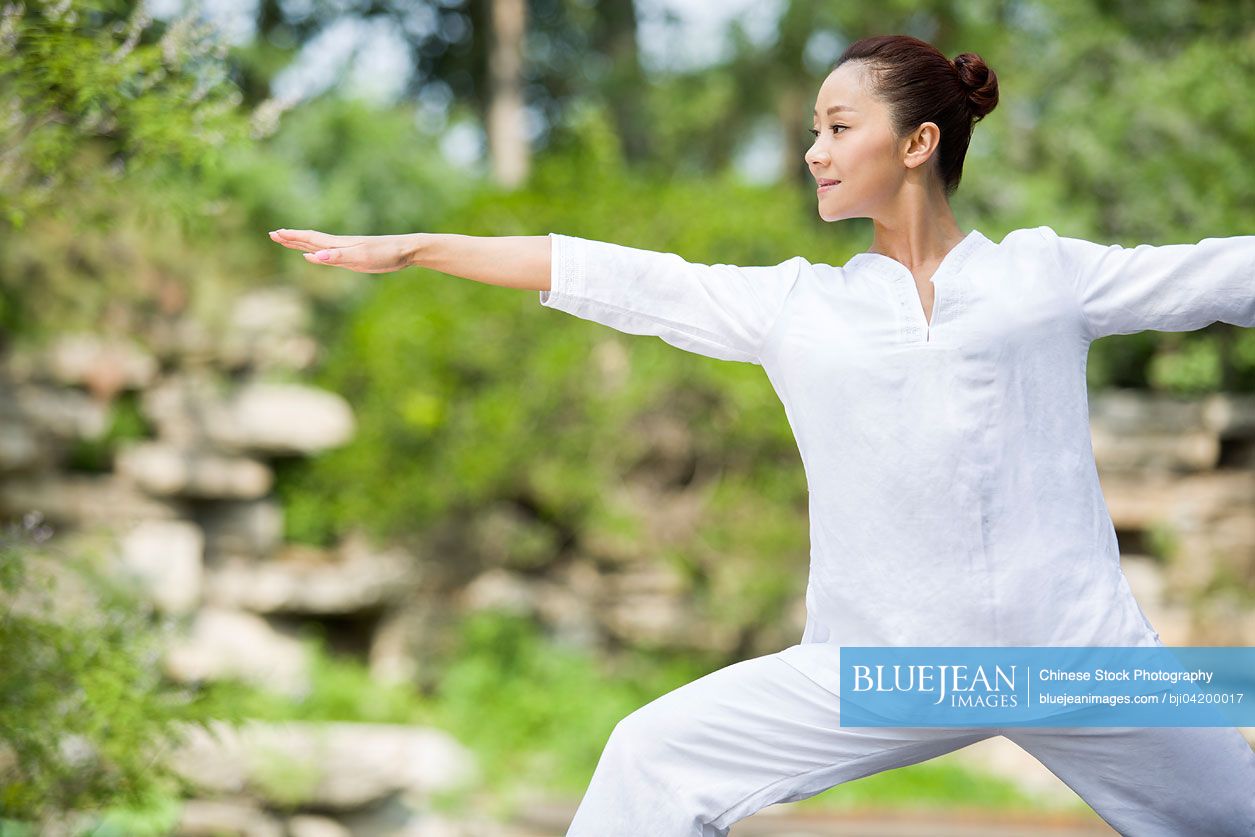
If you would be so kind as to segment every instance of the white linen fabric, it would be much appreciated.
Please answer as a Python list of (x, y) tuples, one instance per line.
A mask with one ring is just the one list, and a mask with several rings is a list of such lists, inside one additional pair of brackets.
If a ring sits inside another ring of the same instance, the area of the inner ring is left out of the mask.
[(769, 805), (803, 800), (842, 783), (928, 760), (996, 735), (1004, 736), (1037, 758), (1121, 835), (1132, 837), (1248, 837), (1255, 832), (1255, 754), (1237, 729), (1217, 727), (1075, 728), (866, 728), (841, 726), (842, 701), (789, 664), (777, 652), (731, 664), (663, 695), (628, 715), (614, 727), (566, 834), (575, 837), (727, 837), (733, 824)]
[[(778, 395), (796, 439), (809, 488), (810, 566), (805, 595), (807, 618), (801, 641), (775, 655), (833, 695), (839, 696), (839, 646), (1163, 645), (1134, 598), (1121, 568), (1115, 530), (1103, 497), (1091, 444), (1085, 370), (1089, 345), (1101, 336), (1146, 330), (1187, 331), (1219, 321), (1255, 328), (1255, 236), (1210, 237), (1193, 244), (1110, 246), (1058, 235), (1050, 226), (1013, 230), (997, 244), (975, 229), (946, 255), (931, 278), (936, 293), (930, 322), (926, 319), (911, 271), (882, 254), (858, 253), (841, 266), (813, 263), (800, 256), (761, 268), (691, 263), (676, 255), (553, 233), (551, 290), (540, 292), (540, 304), (632, 334), (652, 335), (692, 353), (761, 365)], [(1234, 767), (1255, 792), (1254, 758)]]

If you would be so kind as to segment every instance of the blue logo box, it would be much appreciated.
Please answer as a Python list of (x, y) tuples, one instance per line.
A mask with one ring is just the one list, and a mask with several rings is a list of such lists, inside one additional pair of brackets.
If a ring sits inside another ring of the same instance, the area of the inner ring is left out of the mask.
[(1255, 726), (1255, 646), (1176, 647), (1056, 646), (840, 647), (841, 726), (878, 727), (1136, 727)]

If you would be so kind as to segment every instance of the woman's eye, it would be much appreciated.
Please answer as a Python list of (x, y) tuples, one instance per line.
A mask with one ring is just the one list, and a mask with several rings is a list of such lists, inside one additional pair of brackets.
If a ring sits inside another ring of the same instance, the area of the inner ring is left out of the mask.
[[(809, 133), (813, 135), (816, 139), (820, 132), (816, 129), (809, 129)], [(837, 124), (830, 126), (835, 132), (837, 128), (849, 128), (846, 126)]]

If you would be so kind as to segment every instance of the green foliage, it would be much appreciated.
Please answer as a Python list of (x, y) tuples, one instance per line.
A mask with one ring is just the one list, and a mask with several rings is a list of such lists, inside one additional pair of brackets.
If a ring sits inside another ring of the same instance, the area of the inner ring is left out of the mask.
[(1087, 380), (1090, 387), (1096, 390), (1112, 387), (1148, 389), (1147, 370), (1156, 352), (1161, 335), (1153, 332), (1142, 332), (1135, 334), (1102, 338), (1091, 345), (1087, 365)]
[(1255, 329), (1243, 329), (1232, 332), (1233, 338), (1227, 345), (1232, 375), (1231, 387), (1232, 391), (1245, 392), (1255, 392)]
[(1148, 376), (1157, 389), (1190, 394), (1205, 394), (1219, 389), (1223, 372), (1221, 361), (1219, 337), (1216, 333), (1201, 333), (1185, 341), (1178, 335), (1171, 335), (1163, 340), (1163, 349), (1152, 358), (1148, 371)]
[(106, 810), (90, 831), (90, 837), (164, 837), (174, 831), (181, 817), (182, 801), (176, 793), (172, 792), (166, 795), (155, 795), (145, 806), (133, 806), (117, 805)]
[(329, 653), (324, 638), (308, 631), (303, 641), (310, 664), (310, 691), (298, 698), (269, 692), (235, 680), (224, 681), (219, 685), (221, 699), (236, 708), (240, 716), (267, 720), (332, 721), (349, 721), (390, 724), (423, 724), (431, 722), (433, 710), (413, 688), (404, 685), (381, 683), (371, 677), (368, 668), (358, 660)]
[(115, 805), (143, 812), (168, 800), (177, 780), (162, 761), (162, 754), (177, 741), (182, 724), (206, 724), (214, 718), (238, 718), (213, 690), (197, 691), (172, 685), (163, 679), (159, 666), (161, 634), (150, 625), (150, 613), (105, 572), (97, 555), (64, 553), (49, 540), (51, 531), (34, 512), (19, 524), (10, 524), (0, 543), (0, 650), (6, 663), (0, 670), (0, 742), (13, 761), (0, 764), (0, 816), (10, 820), (34, 821), (63, 812), (87, 812)]
[(1255, 608), (1255, 589), (1251, 582), (1251, 573), (1245, 569), (1222, 563), (1217, 566), (1203, 589), (1193, 600), (1195, 605), (1208, 600), (1228, 599), (1234, 602), (1241, 608), (1246, 609)]
[(578, 793), (585, 787), (605, 741), (617, 721), (650, 700), (710, 671), (710, 661), (652, 656), (639, 652), (624, 659), (615, 670), (583, 650), (568, 648), (549, 640), (526, 618), (486, 611), (468, 617), (461, 626), (461, 638), (437, 688), (435, 721), (479, 753), (487, 787), (497, 787), (525, 780), (526, 784)]
[[(58, 330), (96, 329), (135, 330), (154, 315), (168, 315), (181, 307), (180, 297), (209, 294), (221, 281), (209, 272), (192, 291), (182, 283), (189, 263), (186, 236), (212, 222), (223, 207), (208, 187), (231, 147), (247, 139), (248, 121), (238, 110), (239, 92), (229, 83), (224, 48), (207, 25), (188, 15), (166, 26), (120, 0), (75, 0), (6, 5), (0, 24), (0, 108), (16, 118), (0, 120), (0, 148), (5, 148), (0, 182), (0, 329), (39, 340)], [(219, 252), (214, 259), (228, 276), (238, 268)]]
[(1151, 556), (1161, 563), (1172, 562), (1179, 552), (1179, 536), (1174, 526), (1167, 522), (1157, 521), (1146, 531), (1146, 541)]
[(314, 227), (346, 234), (390, 234), (435, 229), (467, 193), (484, 182), (484, 174), (453, 171), (437, 149), (441, 137), (422, 126), (415, 106), (379, 107), (353, 99), (319, 97), (286, 114), (266, 143), (233, 149), (229, 163), (219, 175), (217, 187), (258, 234), (277, 227), (297, 229)]
[(228, 80), (222, 58), (226, 55), (211, 29), (187, 16), (158, 34), (139, 7), (122, 19), (127, 4), (108, 0), (74, 0), (68, 3), (36, 2), (6, 7), (0, 47), (0, 84), (5, 112), (20, 117), (0, 123), (0, 147), (6, 148), (6, 165), (0, 169), (0, 191), (6, 195), (3, 219), (20, 228), (34, 212), (52, 209), (63, 188), (74, 185), (66, 173), (83, 174), (72, 162), (89, 144), (107, 148), (109, 163), (95, 174), (111, 181), (123, 173), (146, 174), (187, 167), (213, 168), (221, 163), (220, 152), (229, 143), (243, 138), (245, 125), (235, 110), (241, 97)]
[(302, 801), (313, 797), (323, 771), (322, 766), (315, 762), (307, 761), (296, 755), (276, 750), (255, 753), (250, 768), (250, 778), (256, 781), (264, 798), (272, 801), (279, 807), (295, 811)]

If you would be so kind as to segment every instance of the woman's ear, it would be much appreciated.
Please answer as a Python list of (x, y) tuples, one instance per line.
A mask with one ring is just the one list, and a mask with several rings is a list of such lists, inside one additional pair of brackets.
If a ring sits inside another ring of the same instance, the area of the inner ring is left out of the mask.
[(904, 164), (911, 168), (925, 164), (934, 153), (940, 142), (940, 130), (936, 123), (929, 121), (921, 124), (905, 141), (906, 149), (903, 160)]

